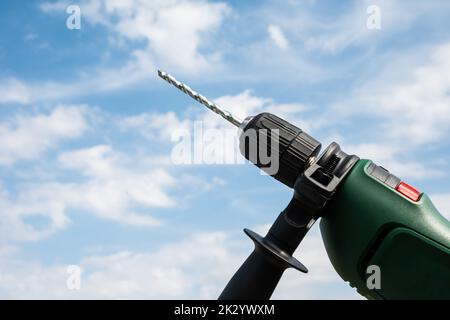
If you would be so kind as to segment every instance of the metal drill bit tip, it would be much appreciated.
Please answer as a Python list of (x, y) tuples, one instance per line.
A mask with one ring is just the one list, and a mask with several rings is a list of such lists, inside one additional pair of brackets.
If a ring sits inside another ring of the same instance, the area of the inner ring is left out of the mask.
[(169, 74), (158, 69), (158, 75), (163, 79), (188, 95), (205, 106), (212, 111), (218, 114), (231, 123), (238, 127), (242, 124), (242, 120), (232, 114), (215, 103), (209, 100), (205, 97), (192, 89)]

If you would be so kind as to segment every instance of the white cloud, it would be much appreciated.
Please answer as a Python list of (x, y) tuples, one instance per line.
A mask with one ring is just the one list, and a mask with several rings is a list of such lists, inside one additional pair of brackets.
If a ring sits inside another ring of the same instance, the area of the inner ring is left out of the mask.
[[(176, 177), (169, 171), (167, 163), (162, 164), (152, 161), (149, 157), (133, 154), (127, 154), (114, 150), (109, 145), (98, 145), (93, 147), (65, 152), (59, 155), (57, 164), (51, 167), (56, 176), (42, 179), (26, 176), (26, 182), (18, 181), (13, 194), (0, 187), (0, 243), (9, 243), (40, 240), (68, 227), (71, 222), (71, 215), (86, 213), (94, 215), (102, 219), (112, 220), (122, 224), (145, 227), (161, 226), (165, 221), (152, 216), (156, 209), (172, 207), (182, 204), (186, 200), (208, 191), (217, 186), (225, 183), (222, 179), (212, 176), (206, 181), (199, 177), (181, 172)], [(177, 187), (184, 188), (189, 185), (189, 192), (185, 191), (175, 199), (173, 193)], [(44, 224), (38, 227), (28, 221), (37, 218), (43, 220)]]
[(135, 160), (117, 152), (113, 152), (110, 146), (101, 145), (85, 149), (63, 153), (59, 158), (60, 163), (65, 167), (76, 170), (85, 176), (91, 179), (86, 187), (91, 191), (86, 203), (91, 203), (92, 207), (97, 209), (101, 212), (105, 210), (104, 215), (109, 216), (108, 210), (121, 210), (122, 208), (126, 211), (120, 199), (125, 198), (129, 201), (138, 203), (148, 207), (165, 207), (174, 205), (174, 201), (164, 192), (164, 189), (175, 185), (175, 179), (162, 169), (156, 168), (152, 169), (148, 168), (141, 168)]
[(288, 41), (280, 28), (280, 27), (273, 25), (269, 25), (268, 27), (268, 31), (271, 39), (272, 39), (276, 46), (283, 50), (287, 49), (289, 45)]
[[(172, 133), (177, 130), (191, 130), (194, 122), (200, 121), (203, 125), (203, 129), (233, 129), (234, 127), (218, 115), (203, 106), (193, 102), (195, 106), (187, 110), (182, 117), (178, 116), (173, 112), (161, 113), (145, 113), (134, 116), (125, 117), (121, 118), (118, 122), (119, 127), (126, 130), (132, 129), (136, 130), (149, 139), (154, 139), (156, 138), (170, 140)], [(249, 89), (235, 95), (226, 95), (213, 99), (216, 103), (229, 111), (241, 119), (244, 119), (248, 116), (253, 116), (263, 112), (271, 112), (281, 117), (288, 118), (293, 122), (305, 129), (312, 127), (314, 125), (301, 116), (309, 107), (298, 103), (277, 103), (269, 98), (255, 96)]]
[(341, 145), (345, 151), (351, 154), (355, 154), (365, 159), (370, 159), (378, 165), (381, 165), (397, 176), (403, 179), (429, 179), (442, 177), (444, 174), (440, 169), (418, 161), (410, 160), (405, 157), (405, 151), (404, 146), (400, 145), (400, 146), (388, 141), (368, 143), (352, 144), (346, 144), (345, 140), (341, 140)]
[(28, 103), (30, 99), (30, 93), (26, 84), (14, 78), (6, 79), (0, 82), (0, 103), (22, 103), (20, 104)]
[[(350, 47), (370, 44), (369, 40), (377, 41), (382, 34), (376, 30), (371, 30), (367, 29), (366, 24), (367, 17), (366, 8), (373, 3), (368, 3), (371, 1), (359, 1), (348, 9), (345, 13), (338, 16), (329, 16), (328, 19), (320, 19), (326, 21), (312, 21), (312, 17), (306, 17), (304, 12), (296, 21), (292, 21), (292, 24), (300, 24), (303, 28), (294, 30), (299, 30), (297, 34), (304, 44), (308, 50), (317, 51), (332, 54), (338, 53)], [(392, 9), (396, 4), (391, 2), (387, 2), (381, 5), (382, 11), (383, 30), (387, 28), (386, 24), (390, 21), (390, 14), (398, 12)]]
[[(175, 185), (175, 178), (163, 169), (150, 165), (143, 166), (134, 159), (115, 151), (111, 147), (104, 145), (73, 151), (65, 152), (59, 156), (59, 165), (52, 167), (54, 171), (65, 177), (64, 182), (58, 178), (39, 180), (27, 180), (34, 182), (18, 183), (14, 195), (0, 188), (0, 216), (2, 220), (0, 242), (5, 243), (24, 241), (35, 241), (49, 236), (67, 227), (71, 222), (70, 213), (75, 214), (82, 212), (92, 214), (100, 218), (112, 220), (123, 224), (152, 227), (161, 225), (162, 221), (149, 214), (149, 209), (169, 207), (174, 206), (175, 202), (167, 192)], [(27, 221), (34, 218), (41, 218), (46, 223), (38, 227)]]
[[(362, 142), (357, 141), (358, 136), (344, 136), (341, 142), (346, 151), (355, 153), (365, 158), (372, 158), (396, 174), (408, 178), (433, 178), (442, 177), (445, 173), (441, 166), (430, 165), (431, 158), (423, 163), (411, 159), (419, 153), (423, 155), (423, 150), (431, 151), (437, 150), (446, 143), (446, 138), (450, 132), (450, 64), (447, 58), (450, 54), (450, 43), (425, 48), (416, 53), (400, 53), (388, 56), (390, 60), (375, 74), (366, 75), (364, 79), (360, 80), (361, 85), (353, 90), (347, 98), (331, 107), (327, 112), (336, 115), (332, 118), (327, 117), (326, 127), (342, 124), (349, 121), (359, 130), (363, 131), (363, 136), (369, 138)], [(373, 120), (371, 124), (361, 128), (361, 124), (368, 122), (366, 116)]]
[(75, 81), (59, 82), (49, 80), (37, 82), (26, 82), (15, 79), (4, 81), (3, 89), (0, 86), (0, 93), (5, 94), (0, 99), (0, 103), (13, 103), (28, 104), (43, 101), (63, 101), (76, 96), (116, 90), (127, 87), (145, 79), (155, 78), (156, 70), (150, 58), (150, 54), (142, 50), (135, 50), (130, 55), (130, 59), (122, 66), (118, 68), (96, 68), (88, 72), (74, 75), (72, 78), (78, 78)]
[(26, 116), (18, 115), (13, 118), (0, 123), (0, 164), (8, 165), (22, 159), (33, 159), (39, 156), (46, 151), (57, 146), (58, 143), (64, 140), (80, 137), (88, 127), (84, 106), (58, 106), (52, 110), (49, 114), (43, 114), (31, 116)]
[[(184, 113), (184, 117), (177, 116), (174, 112), (162, 113), (145, 113), (120, 119), (119, 126), (126, 130), (135, 130), (150, 140), (161, 142), (171, 141), (173, 145), (172, 162), (178, 164), (192, 163), (199, 159), (196, 163), (209, 164), (245, 164), (245, 160), (240, 153), (239, 148), (238, 130), (224, 119), (201, 105), (197, 105)], [(314, 126), (303, 115), (307, 107), (301, 104), (290, 103), (278, 104), (271, 99), (254, 96), (251, 91), (247, 90), (235, 95), (222, 96), (213, 100), (238, 117), (244, 119), (250, 115), (254, 116), (262, 112), (271, 112), (283, 118), (287, 119), (306, 130)], [(184, 149), (191, 151), (187, 156), (180, 156), (177, 152), (179, 144), (183, 144)]]
[(431, 48), (430, 58), (421, 65), (415, 67), (410, 71), (410, 76), (399, 83), (392, 84), (381, 92), (375, 88), (370, 102), (372, 107), (377, 103), (376, 113), (389, 115), (391, 119), (387, 124), (387, 131), (392, 138), (399, 138), (411, 145), (420, 145), (442, 139), (447, 136), (450, 126), (450, 62), (448, 58), (450, 54), (450, 43)]
[[(375, 1), (382, 10), (383, 31), (367, 30), (366, 25), (366, 9), (368, 5), (375, 4), (370, 1), (358, 2), (345, 14), (337, 16), (318, 17), (313, 6), (293, 5), (288, 7), (289, 13), (286, 19), (286, 7), (282, 14), (269, 6), (260, 8), (264, 29), (269, 22), (268, 32), (277, 45), (281, 48), (291, 47), (297, 49), (284, 52), (282, 59), (272, 59), (272, 49), (258, 41), (247, 41), (244, 45), (222, 44), (228, 39), (222, 39), (220, 48), (212, 40), (219, 30), (224, 27), (223, 23), (231, 11), (230, 5), (220, 2), (178, 0), (166, 1), (145, 1), (141, 0), (119, 1), (106, 1), (84, 0), (80, 4), (87, 28), (100, 24), (112, 33), (108, 36), (115, 43), (122, 43), (122, 48), (127, 48), (130, 56), (122, 66), (117, 68), (105, 67), (84, 71), (84, 75), (75, 75), (76, 80), (72, 82), (57, 83), (53, 81), (41, 83), (21, 83), (28, 93), (28, 99), (14, 98), (19, 102), (54, 100), (122, 88), (154, 78), (157, 65), (169, 70), (176, 70), (177, 74), (205, 75), (205, 71), (215, 71), (219, 68), (223, 77), (227, 76), (223, 66), (223, 54), (236, 55), (250, 63), (254, 63), (258, 70), (266, 71), (269, 65), (286, 74), (302, 74), (301, 80), (309, 81), (337, 76), (344, 70), (348, 71), (348, 65), (325, 69), (308, 59), (304, 48), (335, 53), (356, 45), (369, 51), (380, 40), (407, 29), (418, 17), (418, 12), (429, 12), (431, 6), (412, 1), (407, 7), (397, 1)], [(45, 12), (65, 15), (65, 9), (70, 2), (61, 1), (41, 4), (41, 9)], [(253, 70), (252, 77), (259, 77), (258, 72)], [(245, 19), (247, 13), (240, 13)], [(252, 34), (258, 31), (249, 29)]]
[[(64, 153), (59, 156), (59, 161), (63, 168), (75, 171), (84, 177), (86, 181), (75, 183), (55, 183), (41, 184), (28, 190), (28, 203), (53, 203), (53, 206), (87, 211), (105, 219), (110, 219), (126, 224), (146, 226), (158, 226), (162, 222), (149, 215), (148, 208), (156, 208), (169, 207), (175, 204), (174, 200), (168, 195), (167, 190), (175, 185), (175, 178), (164, 170), (157, 167), (153, 168), (142, 167), (133, 159), (113, 150), (110, 146), (100, 145), (84, 149)], [(144, 212), (139, 212), (139, 208)]]
[[(0, 243), (7, 244), (22, 241), (35, 241), (49, 236), (55, 232), (63, 228), (69, 223), (69, 219), (64, 213), (64, 208), (61, 204), (61, 200), (55, 201), (49, 201), (52, 199), (41, 199), (46, 202), (35, 202), (27, 197), (34, 195), (34, 192), (28, 193), (24, 192), (23, 194), (16, 197), (7, 192), (4, 188), (0, 188), (0, 217), (2, 222), (0, 225)], [(26, 222), (29, 217), (36, 217), (45, 220), (45, 225), (37, 228)], [(33, 191), (39, 190), (37, 187)], [(52, 195), (57, 197), (57, 194)]]
[[(289, 2), (283, 5), (275, 2), (272, 6), (262, 8), (262, 14), (257, 16), (283, 29), (290, 40), (290, 47), (297, 50), (299, 60), (304, 47), (307, 51), (328, 54), (340, 54), (344, 51), (353, 48), (360, 49), (358, 56), (368, 58), (363, 52), (370, 56), (380, 43), (392, 37), (399, 36), (406, 31), (415, 31), (410, 28), (419, 28), (420, 19), (431, 19), (440, 12), (444, 12), (450, 8), (448, 3), (437, 0), (424, 2), (419, 0), (411, 0), (406, 3), (399, 0), (365, 0), (361, 1), (353, 1), (345, 6), (335, 6), (335, 10), (331, 7), (325, 12), (313, 1)], [(381, 11), (381, 30), (367, 29), (367, 19), (371, 16), (366, 11), (368, 6), (377, 5)], [(342, 70), (337, 65), (334, 69)], [(439, 24), (434, 26), (439, 29)]]
[[(183, 0), (161, 1), (147, 1), (139, 0), (117, 1), (107, 1), (85, 0), (79, 4), (84, 18), (94, 24), (100, 24), (113, 31), (116, 35), (132, 41), (137, 40), (144, 40), (146, 44), (144, 50), (149, 54), (147, 58), (160, 64), (189, 72), (197, 72), (209, 68), (219, 62), (218, 53), (208, 54), (202, 52), (203, 47), (212, 33), (217, 30), (230, 10), (226, 3), (216, 2)], [(44, 3), (40, 8), (45, 12), (59, 12), (66, 2), (58, 3)]]
[[(210, 175), (206, 182), (203, 178), (184, 172), (178, 172), (176, 178), (172, 173), (178, 169), (171, 167), (170, 159), (167, 155), (157, 156), (151, 148), (135, 150), (130, 144), (131, 150), (123, 152), (106, 143), (58, 153), (57, 160), (47, 157), (46, 165), (33, 162), (22, 170), (11, 170), (11, 175), (14, 179), (14, 188), (9, 183), (7, 188), (0, 188), (0, 214), (2, 222), (0, 226), (0, 243), (40, 240), (62, 230), (71, 224), (71, 214), (87, 213), (124, 224), (139, 226), (159, 226), (164, 222), (153, 215), (156, 209), (173, 207), (225, 183), (222, 179)], [(0, 164), (11, 165), (22, 159), (34, 160), (43, 157), (48, 150), (55, 149), (63, 140), (79, 138), (88, 128), (88, 122), (92, 130), (98, 130), (104, 118), (111, 120), (114, 128), (118, 124), (122, 129), (137, 128), (147, 137), (161, 139), (166, 143), (170, 137), (170, 130), (178, 129), (189, 121), (181, 121), (174, 113), (160, 114), (146, 114), (118, 119), (103, 113), (100, 119), (97, 114), (88, 111), (86, 106), (58, 106), (50, 111), (29, 115), (18, 115), (0, 124)], [(189, 185), (189, 192), (184, 192), (174, 200), (172, 192)]]
[[(214, 101), (242, 119), (246, 118), (248, 116), (254, 116), (262, 112), (270, 112), (282, 118), (287, 119), (304, 129), (310, 128), (313, 124), (304, 118), (304, 114), (309, 108), (309, 107), (300, 103), (279, 103), (269, 98), (255, 96), (251, 90), (246, 90), (238, 94), (222, 96), (214, 100)], [(208, 110), (206, 110), (203, 119), (205, 122), (212, 123), (218, 127), (222, 126), (226, 122), (216, 115)]]
[[(354, 46), (370, 46), (389, 36), (407, 29), (418, 17), (417, 12), (424, 11), (417, 8), (417, 3), (410, 2), (408, 10), (401, 1), (381, 0), (374, 1), (369, 0), (355, 2), (354, 6), (347, 13), (335, 19), (331, 18), (322, 25), (327, 32), (311, 37), (307, 42), (307, 46), (311, 49), (317, 49), (332, 53), (341, 51)], [(370, 14), (367, 13), (367, 8), (373, 4), (380, 8), (381, 30), (368, 29), (366, 24)]]
[[(300, 117), (309, 107), (299, 103), (278, 103), (272, 99), (263, 97), (255, 96), (251, 90), (246, 90), (234, 95), (226, 95), (211, 99), (216, 103), (233, 114), (241, 119), (244, 119), (249, 116), (254, 116), (262, 112), (271, 112), (283, 118), (289, 118), (300, 125), (307, 127), (311, 125), (308, 121)], [(185, 116), (194, 121), (202, 121), (205, 129), (216, 129), (235, 128), (218, 115), (193, 101), (195, 105), (194, 109), (189, 109)], [(176, 127), (186, 127), (186, 122), (182, 122), (181, 120), (175, 121), (170, 113), (164, 116), (168, 121), (162, 121), (162, 123), (172, 124), (170, 132)]]
[[(3, 259), (0, 264), (0, 272), (2, 276), (0, 283), (0, 297), (5, 298), (36, 298), (45, 296), (47, 298), (93, 298), (108, 299), (112, 298), (135, 299), (216, 299), (229, 279), (251, 251), (253, 246), (250, 240), (240, 233), (238, 238), (226, 232), (196, 233), (187, 238), (167, 244), (153, 251), (141, 252), (122, 251), (112, 254), (87, 257), (76, 263), (82, 268), (81, 291), (69, 291), (66, 287), (67, 272), (64, 265), (45, 266), (30, 262), (24, 263), (16, 259)], [(345, 295), (350, 298), (359, 298), (334, 272), (321, 243), (320, 237), (316, 228), (301, 247), (297, 257), (311, 269), (309, 274), (289, 272), (282, 278), (273, 298), (303, 299), (324, 297), (316, 288), (340, 288), (335, 293), (326, 294), (326, 298), (335, 299)]]
[[(122, 38), (127, 41), (129, 57), (121, 67), (99, 67), (70, 76), (74, 81), (57, 82), (49, 80), (36, 83), (23, 81), (16, 79), (6, 79), (0, 82), (0, 103), (18, 103), (25, 104), (38, 101), (52, 101), (70, 98), (76, 96), (121, 89), (145, 80), (154, 79), (156, 74), (156, 64), (171, 69), (175, 69), (179, 72), (194, 74), (211, 70), (221, 65), (222, 61), (218, 51), (204, 50), (209, 38), (220, 26), (231, 9), (224, 3), (216, 2), (183, 0), (165, 1), (144, 1), (140, 0), (120, 1), (108, 1), (86, 0), (79, 4), (83, 18), (92, 24), (101, 24), (114, 34), (121, 41), (112, 41), (123, 43)], [(65, 10), (70, 3), (66, 1), (44, 3), (39, 6), (43, 12), (66, 15)], [(144, 45), (138, 45), (143, 39)]]
[[(76, 76), (77, 81), (60, 83), (49, 81), (42, 83), (21, 83), (22, 90), (27, 92), (27, 98), (13, 99), (21, 103), (28, 103), (32, 101), (43, 101), (69, 98), (73, 96), (118, 89), (153, 78), (156, 70), (155, 65), (171, 70), (177, 70), (177, 74), (187, 73), (196, 74), (211, 70), (215, 70), (222, 65), (221, 51), (209, 48), (211, 37), (219, 29), (231, 10), (227, 4), (219, 2), (178, 0), (170, 1), (144, 1), (140, 0), (120, 1), (101, 1), (85, 0), (79, 4), (82, 11), (83, 18), (92, 24), (102, 25), (112, 32), (119, 40), (113, 42), (123, 43), (123, 38), (129, 46), (130, 59), (120, 68), (97, 68)], [(281, 29), (300, 30), (317, 27), (317, 23), (313, 23), (307, 19), (300, 26), (279, 23), (269, 25), (268, 31), (275, 44), (284, 50), (290, 45)], [(56, 13), (65, 15), (65, 9), (70, 3), (66, 1), (43, 3), (40, 9), (47, 13)], [(257, 53), (251, 50), (252, 44), (248, 44), (241, 48), (234, 48), (233, 51), (251, 52), (252, 59), (260, 59), (261, 50), (256, 47)], [(287, 59), (291, 70), (294, 60), (297, 66), (302, 59), (298, 56)], [(323, 41), (311, 38), (300, 40), (314, 47), (314, 43)], [(302, 74), (312, 68), (311, 64), (301, 63)], [(335, 48), (335, 40), (324, 41)], [(338, 30), (347, 30), (349, 26), (345, 25)], [(360, 21), (352, 18), (343, 21)], [(323, 72), (318, 70), (309, 70), (314, 73)], [(300, 14), (299, 20), (304, 21)]]
[(172, 134), (176, 129), (181, 130), (188, 130), (190, 126), (189, 120), (185, 119), (186, 120), (179, 119), (174, 112), (168, 112), (166, 113), (144, 113), (133, 116), (123, 117), (119, 119), (118, 124), (121, 129), (128, 130), (132, 129), (137, 130), (145, 137), (149, 139), (162, 139), (168, 141), (171, 139)]
[(134, 299), (191, 298), (215, 298), (220, 289), (224, 285), (227, 274), (231, 272), (230, 267), (235, 268), (241, 259), (240, 255), (231, 251), (232, 246), (228, 244), (229, 239), (228, 235), (222, 232), (196, 234), (180, 241), (165, 245), (153, 251), (145, 252), (122, 251), (111, 254), (86, 257), (77, 263), (83, 270), (80, 291), (71, 291), (67, 289), (66, 284), (67, 277), (66, 266), (60, 265), (44, 266), (35, 262), (25, 263), (19, 259), (9, 258), (2, 259), (0, 269), (1, 278), (0, 285), (0, 297), (5, 298), (36, 298), (45, 296), (47, 298), (93, 298), (108, 299), (113, 298)]

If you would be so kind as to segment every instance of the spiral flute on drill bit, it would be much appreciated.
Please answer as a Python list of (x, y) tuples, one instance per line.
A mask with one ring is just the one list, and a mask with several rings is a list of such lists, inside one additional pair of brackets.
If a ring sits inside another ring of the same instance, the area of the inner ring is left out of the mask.
[(163, 79), (188, 95), (205, 106), (212, 111), (218, 114), (231, 123), (238, 127), (240, 127), (242, 120), (232, 114), (228, 111), (222, 108), (222, 107), (211, 101), (202, 95), (198, 93), (185, 84), (179, 81), (175, 78), (169, 74), (158, 69), (158, 75)]

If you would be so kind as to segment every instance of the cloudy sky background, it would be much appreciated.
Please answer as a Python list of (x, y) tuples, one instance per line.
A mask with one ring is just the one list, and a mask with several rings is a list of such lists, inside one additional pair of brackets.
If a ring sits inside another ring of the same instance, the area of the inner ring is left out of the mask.
[[(171, 132), (179, 128), (192, 129), (193, 121), (203, 121), (206, 128), (224, 130), (232, 127), (156, 77), (157, 67), (171, 73), (242, 117), (267, 110), (285, 117), (326, 144), (337, 140), (345, 150), (372, 159), (432, 196), (439, 209), (450, 218), (450, 142), (450, 4), (446, 1), (391, 0), (387, 1), (239, 1), (149, 0), (88, 0), (71, 2), (13, 1), (0, 0), (0, 236), (0, 298), (216, 298), (253, 246), (241, 231), (244, 226), (263, 232), (290, 200), (292, 191), (249, 165), (175, 165), (171, 160)], [(309, 275), (287, 270), (274, 297), (292, 299), (356, 299), (360, 297), (337, 276), (327, 258), (317, 224), (295, 255), (310, 269)], [(80, 30), (66, 29), (67, 6), (77, 3), (82, 13)], [(67, 290), (68, 265), (79, 265), (83, 270), (80, 290)], [(366, 26), (368, 5), (380, 6), (382, 30), (369, 30)]]

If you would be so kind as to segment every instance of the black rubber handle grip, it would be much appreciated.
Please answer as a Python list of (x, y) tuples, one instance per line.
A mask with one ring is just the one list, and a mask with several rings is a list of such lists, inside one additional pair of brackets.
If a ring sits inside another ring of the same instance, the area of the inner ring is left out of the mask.
[(256, 245), (255, 249), (234, 275), (225, 288), (219, 298), (219, 300), (246, 300), (250, 299), (255, 300), (269, 300), (277, 285), (285, 269), (271, 262), (269, 257), (266, 256)]
[(305, 273), (308, 272), (307, 268), (295, 258), (292, 255), (308, 230), (302, 226), (293, 226), (287, 219), (287, 214), (292, 210), (299, 210), (296, 206), (291, 204), (297, 200), (293, 199), (285, 211), (281, 213), (267, 234), (264, 238), (250, 230), (244, 229), (245, 233), (253, 240), (255, 247), (253, 251), (234, 275), (225, 288), (219, 298), (222, 300), (269, 300), (277, 285), (284, 271), (288, 268), (293, 268)]

